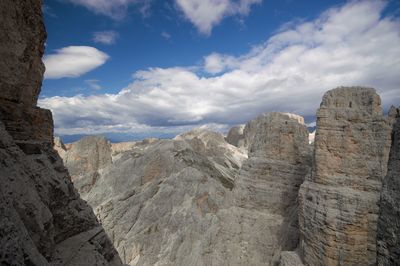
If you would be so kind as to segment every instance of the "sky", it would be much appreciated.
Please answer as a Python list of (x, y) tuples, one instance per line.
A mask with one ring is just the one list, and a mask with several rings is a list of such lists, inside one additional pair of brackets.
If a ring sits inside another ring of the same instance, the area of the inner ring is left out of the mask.
[(264, 112), (278, 111), (295, 113), (304, 116), (307, 123), (314, 125), (316, 112), (325, 91), (340, 86), (373, 86), (381, 96), (384, 110), (400, 103), (400, 1), (361, 0), (357, 1), (326, 0), (322, 1), (299, 0), (56, 0), (44, 0), (43, 9), (48, 35), (44, 60), (46, 71), (38, 106), (52, 110), (55, 124), (55, 133), (68, 142), (88, 134), (104, 134), (113, 141), (135, 140), (150, 137), (171, 137), (198, 126), (224, 132), (234, 125), (243, 124)]

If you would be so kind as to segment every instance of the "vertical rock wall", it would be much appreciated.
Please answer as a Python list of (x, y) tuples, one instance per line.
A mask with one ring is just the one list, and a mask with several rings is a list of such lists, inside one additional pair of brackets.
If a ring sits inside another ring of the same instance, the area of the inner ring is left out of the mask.
[(236, 204), (241, 210), (246, 210), (248, 219), (256, 217), (270, 216), (263, 221), (267, 230), (261, 233), (268, 235), (264, 240), (266, 259), (265, 263), (273, 263), (277, 262), (281, 250), (293, 250), (297, 247), (299, 239), (297, 212), (297, 197), (299, 188), (311, 168), (311, 152), (308, 142), (308, 132), (302, 117), (293, 114), (277, 113), (266, 113), (247, 123), (244, 133), (249, 152), (248, 159), (244, 162), (235, 182), (233, 193)]
[(378, 224), (377, 246), (378, 250), (378, 256), (377, 261), (378, 265), (400, 265), (400, 109), (392, 107), (389, 113), (389, 118), (393, 124), (392, 135), (392, 141), (387, 174), (384, 180), (383, 185), (380, 202), (380, 212)]
[(374, 89), (355, 87), (346, 88), (342, 87), (329, 91), (324, 95), (320, 108), (317, 113), (317, 130), (315, 139), (314, 162), (312, 175), (302, 185), (299, 193), (300, 209), (301, 251), (306, 265), (373, 265), (376, 260), (376, 235), (379, 206), (379, 197), (382, 184), (382, 180), (385, 175), (390, 145), (390, 128), (389, 124), (382, 114), (380, 99)]
[(91, 208), (81, 199), (71, 183), (69, 175), (57, 153), (53, 149), (53, 125), (51, 111), (36, 107), (44, 70), (44, 66), (41, 60), (43, 53), (46, 34), (42, 18), (41, 8), (42, 2), (38, 0), (1, 0), (0, 6), (0, 164), (0, 265), (121, 265), (120, 259), (104, 231), (97, 221)]

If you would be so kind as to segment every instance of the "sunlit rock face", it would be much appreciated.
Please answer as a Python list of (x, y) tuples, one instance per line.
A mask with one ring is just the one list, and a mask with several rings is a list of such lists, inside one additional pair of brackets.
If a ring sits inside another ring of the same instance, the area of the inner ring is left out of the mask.
[[(110, 144), (101, 137), (91, 137), (69, 145), (63, 158), (69, 158), (67, 165), (77, 173), (78, 185), (83, 182), (92, 186), (80, 190), (81, 194), (96, 210), (97, 216), (110, 235), (113, 242), (121, 254), (123, 261), (132, 265), (152, 265), (156, 264), (177, 265), (198, 265), (208, 259), (212, 260), (211, 254), (214, 248), (212, 241), (221, 224), (216, 214), (230, 203), (226, 198), (233, 186), (233, 180), (246, 155), (233, 146), (225, 142), (224, 138), (221, 134), (204, 130), (197, 130), (177, 136), (174, 140), (149, 140), (119, 144)], [(87, 145), (89, 149), (79, 157), (70, 155)], [(97, 166), (98, 177), (94, 180), (87, 170), (92, 170), (91, 166)], [(112, 164), (104, 163), (86, 163), (90, 161), (101, 162), (100, 158), (112, 158)]]
[[(298, 189), (310, 166), (310, 155), (308, 145), (308, 134), (305, 125), (289, 114), (272, 113), (262, 116), (251, 122), (252, 128), (247, 130), (254, 139), (247, 138), (252, 148), (248, 159), (247, 150), (229, 144), (222, 134), (201, 129), (182, 134), (171, 140), (145, 140), (141, 142), (134, 142), (111, 144), (101, 137), (90, 137), (65, 146), (62, 152), (66, 164), (71, 170), (75, 185), (83, 197), (96, 209), (96, 213), (121, 255), (124, 262), (133, 265), (259, 265), (277, 261), (281, 250), (290, 250), (298, 244), (296, 199)], [(250, 197), (251, 191), (245, 183), (253, 174), (253, 184), (263, 184), (264, 188), (273, 185), (273, 194), (268, 198), (262, 192)], [(282, 197), (288, 198), (284, 205), (280, 202)], [(245, 206), (243, 198), (253, 202)], [(258, 168), (250, 169), (255, 162)], [(269, 167), (270, 172), (262, 172)], [(267, 202), (274, 197), (274, 202)], [(266, 141), (271, 137), (273, 141)]]
[(91, 207), (81, 199), (71, 183), (69, 175), (57, 153), (53, 149), (53, 124), (51, 111), (36, 107), (44, 70), (41, 59), (44, 50), (45, 32), (41, 12), (42, 2), (38, 0), (1, 0), (0, 8), (0, 148), (0, 265), (7, 265), (73, 265), (122, 265), (119, 257), (102, 228), (97, 221)]
[(390, 145), (390, 124), (382, 114), (380, 97), (376, 94), (375, 89), (355, 87), (348, 88), (342, 87), (327, 92), (324, 96), (320, 107), (317, 113), (317, 128), (314, 145), (314, 162), (312, 174), (308, 177), (301, 187), (299, 195), (300, 212), (301, 250), (305, 265), (373, 265), (376, 261), (376, 239), (380, 192), (386, 171)]
[(237, 147), (244, 147), (244, 130), (245, 126), (243, 125), (237, 125), (239, 126), (235, 126), (230, 129), (227, 135), (226, 140), (228, 143)]
[(378, 225), (377, 242), (378, 253), (377, 264), (380, 265), (400, 265), (400, 108), (392, 107), (389, 112), (389, 117), (390, 121), (393, 125), (392, 130), (392, 140), (388, 165), (388, 169), (386, 177), (384, 179), (380, 202), (380, 209)]

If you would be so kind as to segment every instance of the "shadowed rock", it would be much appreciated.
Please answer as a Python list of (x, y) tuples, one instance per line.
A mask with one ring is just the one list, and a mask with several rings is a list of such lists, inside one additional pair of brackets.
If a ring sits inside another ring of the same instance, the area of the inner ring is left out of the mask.
[(389, 118), (393, 124), (392, 135), (392, 141), (389, 158), (387, 174), (383, 182), (383, 187), (380, 200), (380, 209), (378, 225), (377, 240), (378, 255), (377, 260), (378, 265), (400, 265), (400, 109), (398, 108), (392, 107), (389, 112)]
[(1, 0), (0, 5), (0, 89), (1, 93), (0, 102), (0, 265), (122, 265), (118, 255), (104, 231), (97, 221), (91, 208), (79, 196), (73, 186), (60, 158), (53, 149), (53, 125), (51, 111), (35, 107), (40, 90), (44, 69), (41, 59), (44, 50), (45, 32), (41, 12), (42, 2), (38, 0)]

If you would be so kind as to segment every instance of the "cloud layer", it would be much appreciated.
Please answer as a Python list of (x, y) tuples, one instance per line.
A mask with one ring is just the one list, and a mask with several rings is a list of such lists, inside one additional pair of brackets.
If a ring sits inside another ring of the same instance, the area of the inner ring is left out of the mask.
[(56, 50), (56, 52), (52, 54), (46, 55), (43, 60), (46, 67), (45, 78), (48, 79), (57, 79), (67, 77), (78, 77), (104, 64), (110, 57), (106, 54), (93, 47), (85, 46), (70, 46)]
[(213, 27), (221, 22), (222, 19), (229, 16), (239, 15), (243, 16), (248, 14), (252, 5), (261, 3), (263, 0), (241, 0), (237, 1), (229, 0), (176, 0), (176, 4), (183, 13), (188, 20), (194, 24), (199, 31), (204, 34), (209, 35)]
[(400, 45), (400, 23), (398, 19), (382, 16), (384, 3), (380, 1), (354, 1), (343, 6), (330, 9), (325, 12), (316, 20), (302, 23), (278, 32), (264, 43), (254, 48), (246, 54), (237, 57), (215, 53), (205, 57), (203, 65), (186, 68), (154, 68), (136, 72), (132, 83), (117, 94), (110, 94), (91, 96), (53, 97), (40, 100), (40, 106), (53, 110), (56, 126), (56, 134), (66, 134), (120, 132), (179, 131), (205, 124), (221, 130), (230, 125), (243, 123), (265, 111), (278, 111), (293, 112), (305, 116), (313, 116), (325, 91), (338, 86), (364, 85), (377, 88), (385, 106), (400, 103)]

